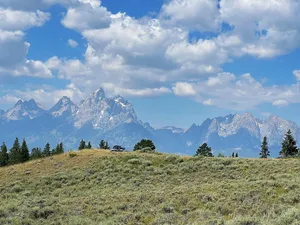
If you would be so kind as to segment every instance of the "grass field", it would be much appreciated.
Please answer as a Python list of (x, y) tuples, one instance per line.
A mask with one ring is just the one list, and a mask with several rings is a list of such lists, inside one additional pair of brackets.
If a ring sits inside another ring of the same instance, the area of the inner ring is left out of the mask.
[(266, 160), (254, 159), (226, 158), (203, 158), (181, 157), (173, 155), (134, 153), (111, 153), (107, 151), (93, 150), (85, 150), (33, 161), (20, 165), (0, 168), (0, 224), (84, 224), (88, 225), (101, 224), (151, 224), (156, 225), (167, 224), (250, 225), (262, 224), (271, 225), (300, 225), (300, 159), (279, 160), (275, 159)]

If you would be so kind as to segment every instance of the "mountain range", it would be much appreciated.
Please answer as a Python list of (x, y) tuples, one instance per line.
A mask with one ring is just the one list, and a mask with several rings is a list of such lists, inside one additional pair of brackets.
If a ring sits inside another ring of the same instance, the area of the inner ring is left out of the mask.
[(201, 125), (194, 124), (187, 130), (171, 126), (156, 129), (149, 124), (139, 121), (131, 103), (119, 96), (108, 98), (101, 87), (78, 105), (72, 102), (70, 98), (66, 97), (61, 98), (51, 109), (47, 110), (42, 107), (32, 99), (28, 101), (19, 100), (12, 108), (6, 111), (0, 109), (0, 138), (9, 145), (16, 137), (25, 138), (30, 147), (43, 147), (48, 141), (53, 145), (61, 141), (64, 143), (66, 150), (77, 148), (81, 139), (89, 140), (96, 147), (102, 139), (107, 140), (110, 145), (121, 145), (131, 150), (137, 142), (144, 138), (153, 140), (159, 151), (164, 152), (190, 155), (194, 154), (199, 145), (206, 142), (214, 149), (214, 154), (222, 153), (229, 156), (233, 152), (238, 152), (241, 157), (257, 157), (260, 149), (261, 141), (264, 136), (268, 136), (271, 153), (275, 158), (278, 154), (282, 140), (286, 132), (290, 129), (297, 141), (300, 141), (300, 127), (295, 123), (275, 116), (271, 116), (265, 120), (258, 119), (249, 113), (230, 115), (205, 120)]

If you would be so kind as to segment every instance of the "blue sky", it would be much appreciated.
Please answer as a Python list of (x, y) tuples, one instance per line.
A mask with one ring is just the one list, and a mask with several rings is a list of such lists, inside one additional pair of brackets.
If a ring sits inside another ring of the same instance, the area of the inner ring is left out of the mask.
[(33, 98), (46, 108), (50, 107), (63, 96), (68, 96), (77, 103), (97, 89), (103, 87), (108, 96), (121, 95), (132, 102), (139, 118), (155, 126), (174, 125), (187, 128), (193, 123), (199, 124), (208, 117), (222, 116), (231, 113), (251, 112), (262, 119), (270, 115), (276, 115), (300, 123), (300, 119), (297, 112), (300, 108), (300, 68), (299, 64), (300, 52), (300, 33), (299, 16), (300, 3), (293, 0), (278, 2), (270, 0), (268, 6), (261, 0), (220, 0), (153, 0), (149, 1), (131, 0), (33, 0), (25, 2), (20, 0), (0, 0), (0, 15), (2, 19), (0, 23), (0, 108), (5, 109), (12, 107), (17, 100)]

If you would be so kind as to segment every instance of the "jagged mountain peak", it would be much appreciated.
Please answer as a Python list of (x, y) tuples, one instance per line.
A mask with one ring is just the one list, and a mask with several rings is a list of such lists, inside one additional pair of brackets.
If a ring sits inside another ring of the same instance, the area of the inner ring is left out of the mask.
[(219, 136), (225, 137), (236, 134), (237, 133), (242, 129), (248, 130), (248, 132), (252, 135), (256, 137), (260, 137), (260, 133), (258, 120), (254, 117), (254, 115), (248, 112), (247, 112), (243, 114), (235, 114), (233, 117), (227, 116), (228, 119), (225, 118), (221, 123), (215, 125), (216, 129), (217, 133), (218, 131)]
[(278, 116), (274, 115), (270, 115), (265, 121), (274, 122), (281, 122), (286, 121), (294, 123), (291, 121), (289, 121), (282, 118)]
[(286, 120), (278, 116), (271, 116), (264, 120), (260, 127), (261, 129), (261, 137), (262, 139), (265, 135), (269, 140), (270, 145), (271, 144), (275, 144), (280, 145), (282, 139), (287, 131), (290, 129), (298, 141), (300, 141), (300, 129), (296, 123), (288, 120)]
[(256, 119), (252, 113), (246, 112), (242, 114), (238, 114), (236, 113), (233, 117), (233, 119), (247, 119), (256, 120)]
[(49, 111), (49, 112), (52, 116), (57, 117), (67, 116), (67, 117), (75, 115), (75, 114), (78, 110), (78, 109), (77, 105), (73, 103), (69, 97), (65, 96), (63, 96)]
[(27, 107), (38, 107), (43, 108), (32, 98), (29, 100), (24, 100), (24, 101), (20, 99), (15, 105), (14, 107), (20, 106)]
[(11, 120), (20, 120), (28, 118), (31, 119), (35, 118), (45, 113), (45, 110), (33, 99), (31, 99), (27, 101), (20, 100), (16, 103), (14, 107), (8, 110), (5, 115), (6, 119)]
[(127, 107), (125, 106), (131, 105), (128, 101), (123, 98), (123, 97), (119, 95), (114, 97), (111, 99), (117, 103), (118, 103), (123, 107)]
[(94, 99), (101, 100), (105, 98), (106, 98), (106, 96), (103, 88), (100, 88), (96, 90), (90, 97), (90, 98)]
[(64, 96), (58, 101), (67, 102), (72, 102), (70, 98), (68, 96)]
[[(79, 106), (73, 103), (69, 97), (65, 96), (60, 99), (51, 109), (47, 111), (43, 109), (32, 99), (27, 101), (19, 100), (14, 107), (6, 112), (0, 110), (1, 125), (6, 126), (0, 134), (5, 140), (11, 137), (21, 136), (30, 137), (33, 143), (43, 143), (51, 137), (51, 141), (55, 143), (60, 140), (64, 141), (69, 149), (75, 147), (82, 138), (89, 139), (93, 142), (97, 143), (102, 139), (108, 140), (112, 144), (123, 144), (127, 147), (133, 147), (136, 142), (143, 138), (148, 138), (153, 140), (157, 144), (159, 151), (172, 152), (185, 152), (189, 154), (193, 154), (201, 143), (207, 142), (216, 152), (222, 151), (222, 153), (232, 153), (233, 149), (241, 149), (241, 154), (249, 152), (255, 157), (260, 146), (261, 140), (264, 136), (268, 136), (270, 148), (279, 146), (287, 130), (291, 129), (296, 140), (300, 142), (300, 128), (293, 122), (285, 120), (277, 116), (271, 116), (264, 120), (259, 120), (252, 113), (231, 114), (221, 117), (216, 117), (211, 119), (207, 119), (199, 126), (194, 123), (189, 129), (185, 130), (173, 126), (169, 126), (157, 129), (152, 128), (150, 124), (138, 120), (132, 104), (121, 96), (110, 97), (106, 97), (104, 91), (101, 87), (81, 102)], [(19, 129), (20, 125), (16, 120), (23, 120), (22, 124), (26, 124), (26, 130)]]
[(119, 96), (108, 98), (105, 95), (104, 91), (101, 87), (91, 95), (85, 100), (81, 104), (76, 114), (75, 125), (77, 127), (81, 127), (90, 122), (94, 128), (94, 129), (103, 130), (111, 129), (112, 128), (123, 122), (126, 123), (130, 123), (132, 120), (137, 122), (137, 117), (134, 110), (132, 105), (126, 100), (123, 97)]
[(99, 107), (99, 104), (104, 101), (107, 100), (104, 90), (101, 88), (100, 88), (95, 91), (88, 97), (80, 102), (80, 107), (85, 108), (83, 107), (88, 107), (92, 108)]
[(14, 107), (18, 106), (23, 104), (23, 100), (19, 99), (15, 105)]

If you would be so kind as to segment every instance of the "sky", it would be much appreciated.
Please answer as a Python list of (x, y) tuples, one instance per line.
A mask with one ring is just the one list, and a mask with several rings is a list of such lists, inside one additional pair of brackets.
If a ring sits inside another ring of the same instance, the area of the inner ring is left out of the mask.
[(262, 119), (272, 115), (277, 115), (300, 124), (298, 113), (300, 108), (300, 13), (300, 2), (296, 0), (279, 1), (275, 0), (189, 0), (31, 0), (0, 0), (0, 108), (6, 110), (12, 107), (19, 99), (26, 100), (33, 98), (46, 109), (51, 108), (62, 96), (69, 96), (76, 104), (99, 88), (103, 88), (108, 96), (121, 95), (133, 104), (139, 119), (150, 123), (155, 127), (171, 125), (187, 128), (193, 123), (200, 124), (206, 119), (229, 114), (249, 112)]

